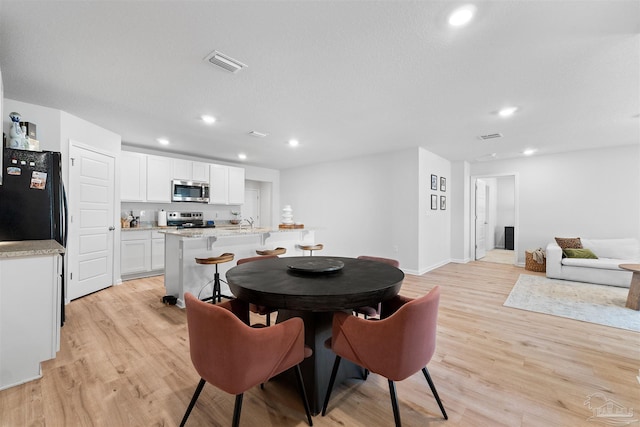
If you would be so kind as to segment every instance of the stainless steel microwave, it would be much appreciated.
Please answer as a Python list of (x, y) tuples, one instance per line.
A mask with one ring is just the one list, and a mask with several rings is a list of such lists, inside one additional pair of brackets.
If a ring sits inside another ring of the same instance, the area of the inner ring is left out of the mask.
[(193, 181), (177, 180), (172, 180), (172, 202), (188, 202), (209, 203), (209, 183)]

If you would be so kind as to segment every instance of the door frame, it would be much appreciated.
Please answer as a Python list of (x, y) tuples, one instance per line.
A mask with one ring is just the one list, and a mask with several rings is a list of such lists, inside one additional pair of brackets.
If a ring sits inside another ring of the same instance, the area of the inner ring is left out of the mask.
[[(71, 155), (73, 148), (78, 148), (113, 158), (114, 162), (114, 218), (112, 218), (115, 229), (113, 235), (111, 275), (111, 282), (112, 286), (120, 283), (119, 276), (119, 262), (116, 262), (116, 255), (119, 259), (120, 228), (117, 219), (119, 216), (120, 206), (118, 170), (120, 163), (118, 154), (83, 143), (73, 139), (69, 138), (68, 142), (67, 161), (69, 168), (67, 172), (68, 182), (67, 189), (69, 194), (67, 195), (68, 199), (71, 197), (70, 191), (76, 183), (72, 182), (73, 176), (70, 169), (72, 162)], [(77, 243), (77, 236), (73, 232), (70, 224), (68, 230), (67, 250), (65, 258), (65, 286), (68, 288), (69, 282), (70, 266), (78, 260)], [(71, 210), (71, 204), (68, 200), (69, 212), (69, 217), (77, 217), (79, 213)], [(68, 289), (65, 290), (65, 305), (70, 302)], [(74, 241), (74, 250), (69, 252), (69, 242)], [(115, 282), (117, 277), (118, 283)]]
[(470, 187), (473, 191), (469, 191), (470, 204), (469, 217), (468, 219), (471, 232), (469, 234), (469, 259), (475, 262), (476, 226), (475, 228), (476, 188), (476, 181), (480, 179), (497, 178), (513, 176), (514, 178), (514, 241), (514, 265), (524, 266), (524, 263), (518, 263), (518, 254), (519, 250), (518, 243), (518, 237), (520, 229), (519, 224), (519, 172), (506, 172), (504, 173), (498, 173), (482, 175), (472, 175), (469, 182)]

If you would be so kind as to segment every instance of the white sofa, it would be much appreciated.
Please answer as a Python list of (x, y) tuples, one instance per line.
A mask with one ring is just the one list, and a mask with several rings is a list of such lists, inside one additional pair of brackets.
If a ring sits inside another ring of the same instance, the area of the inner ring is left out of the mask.
[(593, 283), (629, 288), (633, 272), (621, 269), (617, 265), (629, 263), (636, 264), (640, 263), (640, 242), (635, 238), (615, 239), (581, 239), (583, 248), (590, 249), (599, 259), (563, 258), (562, 248), (555, 242), (549, 243), (546, 249), (546, 276), (550, 278)]

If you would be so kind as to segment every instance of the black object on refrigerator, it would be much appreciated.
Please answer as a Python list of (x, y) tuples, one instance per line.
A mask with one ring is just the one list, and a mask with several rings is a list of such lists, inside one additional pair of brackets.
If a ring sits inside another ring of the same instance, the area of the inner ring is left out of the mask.
[[(66, 196), (61, 175), (61, 153), (48, 151), (30, 151), (5, 148), (3, 152), (3, 181), (0, 187), (0, 241), (45, 240), (55, 240), (65, 248), (67, 241), (67, 209)], [(65, 277), (63, 260), (62, 265), (62, 294), (61, 323), (64, 324), (64, 301)]]

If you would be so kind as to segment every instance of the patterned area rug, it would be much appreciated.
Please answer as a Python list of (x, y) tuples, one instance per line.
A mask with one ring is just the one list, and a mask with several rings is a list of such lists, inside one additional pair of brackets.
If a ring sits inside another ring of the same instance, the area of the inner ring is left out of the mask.
[(587, 322), (640, 332), (640, 312), (625, 307), (628, 289), (610, 286), (551, 279), (541, 276), (521, 274), (507, 299), (503, 305), (509, 307), (574, 319)]

